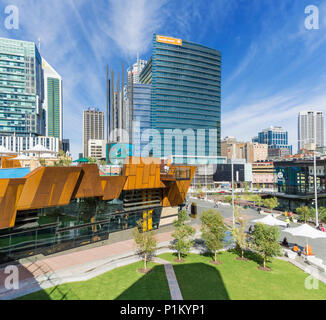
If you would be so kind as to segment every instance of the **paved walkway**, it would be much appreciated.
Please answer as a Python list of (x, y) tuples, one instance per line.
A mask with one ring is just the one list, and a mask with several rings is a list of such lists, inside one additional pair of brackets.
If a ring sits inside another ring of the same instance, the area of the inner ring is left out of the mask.
[(174, 270), (173, 265), (169, 262), (160, 258), (154, 258), (153, 261), (157, 263), (165, 265), (164, 266), (166, 275), (172, 300), (183, 300), (183, 299)]
[[(47, 288), (56, 286), (63, 283), (87, 280), (118, 267), (132, 263), (141, 260), (135, 253), (136, 246), (133, 240), (125, 240), (117, 243), (80, 251), (47, 258), (34, 262), (17, 265), (19, 277), (19, 290), (7, 290), (4, 285), (5, 279), (9, 276), (5, 272), (5, 267), (0, 267), (0, 299), (11, 299)], [(165, 253), (172, 239), (171, 232), (156, 234), (159, 249), (158, 254)], [(195, 226), (198, 236), (199, 226)]]

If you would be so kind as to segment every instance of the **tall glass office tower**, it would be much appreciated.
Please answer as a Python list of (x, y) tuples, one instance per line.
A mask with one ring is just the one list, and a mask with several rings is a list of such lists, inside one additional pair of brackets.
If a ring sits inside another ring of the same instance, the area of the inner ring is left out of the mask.
[[(145, 146), (147, 144), (141, 141), (141, 135), (146, 130), (150, 128), (150, 119), (151, 97), (151, 85), (145, 84), (141, 84), (137, 83), (133, 85), (133, 120), (139, 122), (139, 131), (137, 132), (135, 128), (133, 143), (135, 152), (134, 155), (137, 156), (141, 156), (141, 151)], [(139, 144), (140, 150), (138, 147)]]
[(26, 135), (30, 134), (45, 135), (45, 120), (42, 105), (43, 101), (42, 82), (42, 60), (38, 50), (35, 44), (31, 42), (0, 38), (0, 135), (10, 135), (14, 133), (20, 135)]
[[(155, 144), (161, 146), (153, 150), (153, 156), (162, 157), (168, 157), (172, 155), (184, 156), (220, 156), (221, 100), (221, 53), (216, 50), (190, 42), (154, 34), (153, 39), (153, 52), (152, 57), (140, 74), (140, 83), (151, 84), (150, 128), (160, 133), (161, 141), (155, 140)], [(187, 158), (185, 157), (183, 162), (187, 162)]]
[(44, 74), (44, 107), (46, 111), (46, 132), (47, 136), (58, 138), (61, 142), (63, 138), (63, 109), (62, 86), (62, 78), (47, 61), (43, 57), (42, 61), (42, 65)]

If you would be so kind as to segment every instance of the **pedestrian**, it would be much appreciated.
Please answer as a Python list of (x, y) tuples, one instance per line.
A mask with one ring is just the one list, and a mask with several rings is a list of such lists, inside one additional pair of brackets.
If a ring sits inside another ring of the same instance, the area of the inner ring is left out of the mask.
[(253, 230), (252, 225), (251, 224), (248, 231), (250, 235), (251, 233), (252, 235)]

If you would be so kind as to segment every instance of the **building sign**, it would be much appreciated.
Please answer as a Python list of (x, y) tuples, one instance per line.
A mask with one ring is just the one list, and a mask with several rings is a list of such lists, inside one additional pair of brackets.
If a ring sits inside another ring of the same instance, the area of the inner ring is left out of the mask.
[(277, 182), (278, 184), (282, 184), (286, 182), (285, 181), (284, 175), (282, 171), (279, 171), (277, 174)]
[(182, 40), (180, 39), (178, 39), (170, 37), (165, 36), (157, 35), (157, 42), (165, 43), (175, 45), (182, 46)]
[(126, 158), (132, 156), (133, 154), (133, 149), (132, 145), (128, 144), (122, 144), (116, 143), (118, 144), (108, 144), (107, 147), (107, 154), (109, 159), (112, 164), (119, 164), (123, 163)]

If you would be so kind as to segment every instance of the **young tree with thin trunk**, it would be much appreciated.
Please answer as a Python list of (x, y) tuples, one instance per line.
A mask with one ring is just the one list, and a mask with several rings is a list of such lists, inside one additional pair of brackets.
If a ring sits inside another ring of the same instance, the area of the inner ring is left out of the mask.
[(265, 207), (266, 207), (271, 210), (275, 209), (279, 204), (278, 199), (275, 197), (267, 199), (264, 200), (264, 202)]
[(263, 260), (263, 266), (266, 270), (266, 263), (267, 259), (281, 254), (281, 247), (278, 241), (280, 234), (280, 229), (276, 226), (269, 226), (261, 223), (257, 223), (254, 228), (252, 240), (252, 247), (262, 256)]
[(314, 213), (313, 209), (312, 209), (307, 206), (303, 206), (296, 209), (296, 212), (299, 216), (299, 220), (304, 222), (305, 223), (312, 218), (313, 218)]
[(178, 256), (178, 261), (182, 261), (181, 260), (182, 255), (187, 255), (189, 252), (194, 243), (193, 241), (193, 237), (195, 234), (195, 229), (189, 225), (185, 223), (190, 220), (189, 219), (188, 212), (185, 210), (181, 210), (178, 215), (178, 220), (174, 221), (174, 225), (176, 229), (172, 235), (172, 237), (175, 239), (170, 247), (171, 249), (176, 251)]
[(232, 226), (231, 230), (233, 238), (239, 250), (241, 255), (241, 259), (244, 259), (244, 251), (249, 248), (248, 247), (248, 235), (246, 232), (247, 227), (248, 223), (248, 219), (245, 216), (241, 215), (241, 209), (239, 206), (235, 207), (235, 215), (236, 225)]
[(150, 261), (153, 255), (157, 249), (157, 240), (156, 240), (152, 231), (143, 232), (142, 230), (143, 226), (142, 220), (137, 221), (137, 226), (133, 231), (133, 238), (137, 246), (137, 251), (139, 255), (143, 258), (144, 264), (144, 269), (147, 270), (147, 262)]
[(203, 212), (200, 217), (201, 221), (201, 227), (202, 237), (208, 250), (214, 253), (214, 262), (217, 263), (217, 251), (223, 248), (223, 241), (226, 235), (227, 228), (224, 223), (223, 216), (216, 210), (210, 209)]

